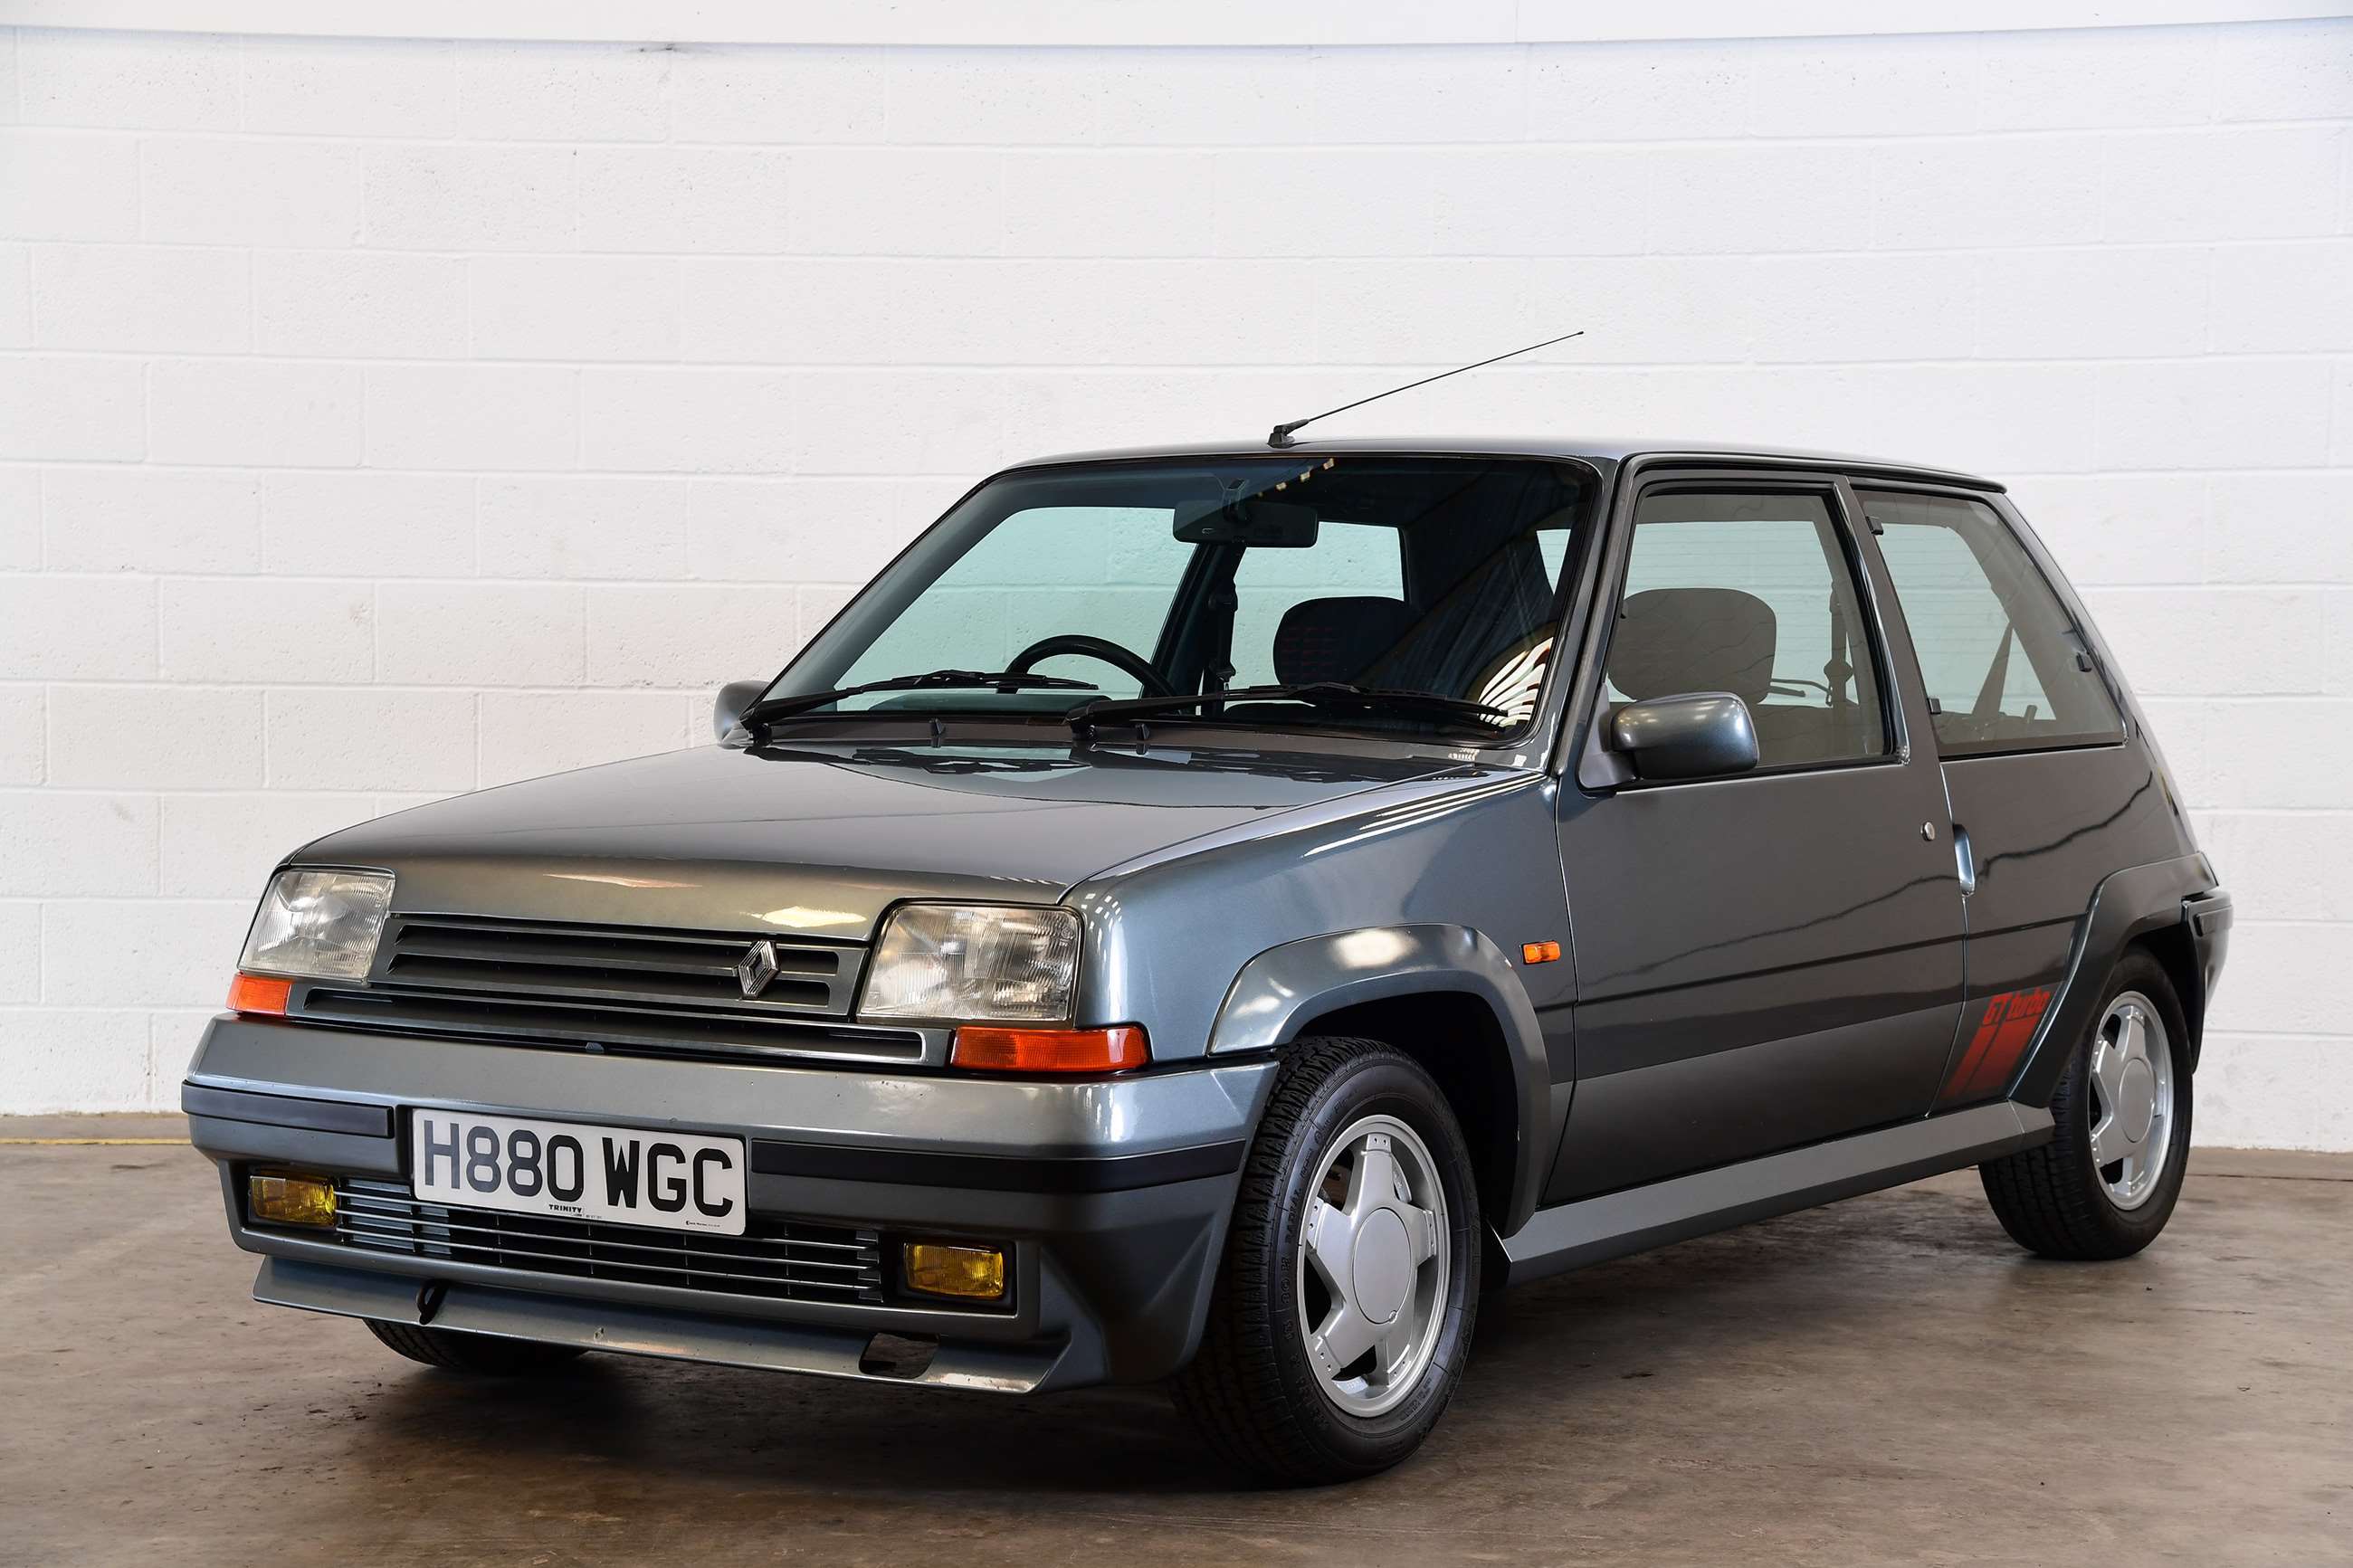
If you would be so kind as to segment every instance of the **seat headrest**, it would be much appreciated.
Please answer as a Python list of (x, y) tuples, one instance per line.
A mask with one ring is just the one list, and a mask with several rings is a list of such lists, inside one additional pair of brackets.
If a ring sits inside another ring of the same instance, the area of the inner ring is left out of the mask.
[(1354, 683), (1404, 637), (1414, 619), (1409, 606), (1400, 600), (1377, 596), (1337, 596), (1303, 600), (1287, 608), (1279, 624), (1271, 651), (1276, 680), (1284, 684), (1337, 681)]
[(1778, 620), (1768, 604), (1753, 595), (1728, 588), (1663, 588), (1639, 592), (1624, 599), (1606, 659), (1607, 675), (1619, 690), (1637, 701), (1698, 691), (1729, 691), (1754, 707), (1768, 695), (1776, 650)]

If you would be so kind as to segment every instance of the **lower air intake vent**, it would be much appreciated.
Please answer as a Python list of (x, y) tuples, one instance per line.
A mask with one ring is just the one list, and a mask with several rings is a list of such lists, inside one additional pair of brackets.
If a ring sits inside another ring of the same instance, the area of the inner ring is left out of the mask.
[(879, 1303), (882, 1300), (881, 1238), (874, 1232), (753, 1217), (748, 1235), (729, 1237), (467, 1209), (419, 1202), (397, 1184), (347, 1177), (337, 1184), (336, 1240), (345, 1247), (554, 1275), (665, 1286), (725, 1295), (794, 1300)]

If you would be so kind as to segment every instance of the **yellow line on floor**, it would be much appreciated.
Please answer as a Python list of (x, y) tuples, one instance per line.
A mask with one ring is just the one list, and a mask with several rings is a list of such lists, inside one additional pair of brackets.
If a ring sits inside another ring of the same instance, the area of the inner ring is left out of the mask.
[(23, 1137), (0, 1137), (0, 1145), (67, 1146), (96, 1145), (110, 1146), (153, 1145), (187, 1145), (190, 1140), (184, 1138)]

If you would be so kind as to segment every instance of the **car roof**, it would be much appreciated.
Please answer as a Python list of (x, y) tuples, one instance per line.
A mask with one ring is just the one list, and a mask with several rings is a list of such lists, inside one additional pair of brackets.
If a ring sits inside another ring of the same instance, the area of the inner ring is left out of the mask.
[(1610, 438), (1460, 437), (1390, 437), (1299, 442), (1273, 449), (1262, 440), (1170, 444), (1066, 453), (1032, 458), (1012, 467), (1028, 468), (1072, 463), (1176, 458), (1324, 455), (1373, 452), (1411, 453), (1419, 455), (1580, 458), (1605, 465), (1621, 464), (1635, 458), (1691, 458), (1752, 466), (1768, 463), (1830, 468), (1883, 477), (1915, 479), (1992, 491), (2005, 489), (1999, 481), (1968, 472), (1929, 465), (1843, 453), (1672, 437)]

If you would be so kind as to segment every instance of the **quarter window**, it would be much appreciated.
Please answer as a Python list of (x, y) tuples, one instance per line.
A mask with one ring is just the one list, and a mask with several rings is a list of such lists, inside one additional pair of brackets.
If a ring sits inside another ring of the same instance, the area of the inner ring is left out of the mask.
[(1811, 765), (1880, 757), (1889, 750), (1872, 645), (1848, 559), (1821, 494), (1694, 492), (1647, 492), (1638, 504), (1626, 577), (1604, 668), (1611, 701), (1637, 701), (1701, 691), (1729, 691), (1746, 701), (1757, 731), (1760, 767)]
[(2076, 625), (2015, 536), (1990, 506), (1965, 498), (1883, 491), (1861, 494), (1868, 513), (1880, 529), (1880, 549), (1896, 589), (1934, 713), (1939, 749), (1947, 756), (2111, 742), (2121, 738), (2121, 721)]

